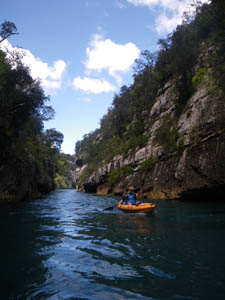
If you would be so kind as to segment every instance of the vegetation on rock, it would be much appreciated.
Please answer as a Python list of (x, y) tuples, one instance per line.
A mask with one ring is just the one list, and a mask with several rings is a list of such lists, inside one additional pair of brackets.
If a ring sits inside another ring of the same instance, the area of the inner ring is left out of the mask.
[(124, 166), (123, 168), (117, 169), (113, 169), (108, 175), (108, 179), (107, 181), (111, 184), (113, 185), (114, 183), (118, 182), (121, 178), (130, 174), (133, 172), (133, 168), (130, 166)]
[(158, 157), (151, 157), (147, 159), (141, 164), (141, 170), (146, 171), (146, 172), (152, 169), (155, 164), (157, 163), (158, 159)]
[(74, 157), (71, 155), (62, 153), (58, 153), (57, 166), (57, 171), (54, 180), (55, 185), (57, 189), (63, 189), (75, 187), (73, 185), (73, 180), (71, 172), (73, 172), (75, 167), (74, 164)]
[(183, 139), (180, 135), (176, 126), (176, 124), (172, 118), (167, 117), (162, 120), (162, 121), (159, 128), (156, 131), (154, 138), (154, 142), (159, 144), (159, 145), (163, 146), (164, 150), (167, 152), (179, 151), (183, 149), (184, 144)]

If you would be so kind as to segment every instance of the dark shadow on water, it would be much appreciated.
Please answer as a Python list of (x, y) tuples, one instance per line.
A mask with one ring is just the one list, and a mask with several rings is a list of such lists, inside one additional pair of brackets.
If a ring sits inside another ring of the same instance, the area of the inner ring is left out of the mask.
[[(1, 243), (0, 247), (1, 267), (0, 281), (1, 283), (0, 299), (30, 299), (31, 296), (36, 293), (37, 287), (42, 286), (46, 281), (49, 275), (48, 270), (45, 265), (45, 261), (50, 257), (51, 251), (46, 251), (42, 248), (43, 244), (42, 240), (49, 235), (43, 228), (44, 224), (40, 222), (39, 216), (29, 209), (29, 203), (20, 203), (13, 205), (8, 205), (5, 210), (1, 210), (0, 226), (1, 230)], [(54, 239), (49, 239), (44, 243), (47, 250), (59, 243), (59, 236), (55, 233)], [(42, 293), (42, 296), (36, 295), (35, 299), (45, 299), (53, 294), (47, 291)]]

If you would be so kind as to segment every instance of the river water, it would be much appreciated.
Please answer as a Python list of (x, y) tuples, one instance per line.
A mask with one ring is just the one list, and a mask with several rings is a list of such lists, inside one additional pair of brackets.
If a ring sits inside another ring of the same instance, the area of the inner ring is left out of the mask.
[(135, 214), (126, 214), (116, 209), (110, 210), (103, 210), (117, 202), (118, 198), (93, 195), (80, 193), (75, 190), (58, 190), (41, 199), (0, 208), (0, 228), (1, 232), (0, 257), (1, 261), (0, 268), (0, 300), (56, 299), (79, 300), (120, 300), (129, 299), (192, 300), (203, 299), (216, 300), (225, 299), (225, 203), (210, 202), (152, 201), (157, 204), (155, 212), (149, 215)]

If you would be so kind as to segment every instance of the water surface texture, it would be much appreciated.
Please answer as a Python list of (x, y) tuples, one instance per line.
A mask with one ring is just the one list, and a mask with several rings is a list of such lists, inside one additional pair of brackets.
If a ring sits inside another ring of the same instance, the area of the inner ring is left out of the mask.
[(221, 203), (168, 201), (155, 201), (157, 207), (154, 213), (148, 215), (123, 213), (116, 208), (110, 211), (103, 209), (116, 203), (118, 198), (93, 195), (79, 193), (75, 190), (59, 190), (48, 195), (42, 199), (10, 206), (5, 206), (0, 209), (1, 235), (0, 246), (1, 272), (0, 285), (0, 300), (40, 299), (97, 300), (151, 299), (156, 300), (193, 300), (202, 299), (217, 300), (225, 300), (225, 204)]

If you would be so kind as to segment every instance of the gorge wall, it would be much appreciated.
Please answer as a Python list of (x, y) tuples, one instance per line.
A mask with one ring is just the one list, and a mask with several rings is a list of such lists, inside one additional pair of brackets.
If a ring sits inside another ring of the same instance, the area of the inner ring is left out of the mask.
[[(111, 194), (122, 195), (126, 190), (128, 186), (132, 185), (143, 197), (147, 197), (153, 199), (163, 199), (188, 198), (205, 196), (214, 197), (220, 197), (224, 191), (225, 185), (225, 102), (221, 93), (212, 89), (209, 84), (200, 84), (188, 101), (183, 111), (177, 119), (176, 115), (176, 94), (174, 91), (174, 84), (171, 80), (161, 90), (146, 118), (146, 126), (144, 134), (149, 138), (146, 146), (139, 149), (125, 157), (122, 155), (116, 155), (110, 162), (104, 162), (87, 178), (78, 186), (79, 190), (85, 192), (92, 192), (105, 195)], [(166, 141), (156, 142), (156, 136), (163, 125), (166, 139), (173, 140), (172, 131), (176, 131), (178, 137), (175, 146), (166, 145)], [(123, 174), (113, 183), (108, 182), (108, 175), (114, 170), (123, 170), (129, 168), (127, 173)], [(82, 159), (79, 159), (80, 165), (76, 169), (74, 175), (75, 182), (88, 165), (81, 165)], [(151, 126), (147, 125), (151, 119)]]
[(156, 53), (151, 53), (147, 50), (142, 52), (143, 58), (136, 61), (134, 81), (129, 87), (123, 86), (115, 96), (107, 114), (103, 117), (100, 123), (100, 128), (84, 136), (76, 145), (76, 158), (77, 166), (73, 174), (78, 190), (106, 195), (110, 194), (121, 195), (126, 192), (128, 186), (132, 185), (141, 196), (153, 199), (175, 199), (179, 198), (221, 200), (225, 191), (225, 69), (225, 48), (224, 35), (225, 31), (224, 14), (224, 1), (213, 1), (202, 6), (197, 5), (195, 14), (186, 18), (167, 38), (158, 41), (159, 49)]

